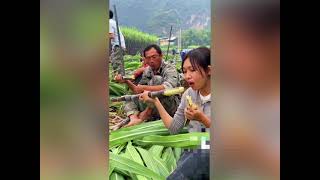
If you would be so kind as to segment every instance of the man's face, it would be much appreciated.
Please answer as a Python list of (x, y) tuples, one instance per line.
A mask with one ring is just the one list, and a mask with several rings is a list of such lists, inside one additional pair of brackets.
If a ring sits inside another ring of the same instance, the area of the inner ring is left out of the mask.
[(147, 63), (152, 69), (153, 70), (158, 70), (160, 67), (162, 59), (162, 55), (158, 54), (159, 53), (155, 50), (157, 49), (151, 48), (150, 50), (145, 52), (145, 59)]

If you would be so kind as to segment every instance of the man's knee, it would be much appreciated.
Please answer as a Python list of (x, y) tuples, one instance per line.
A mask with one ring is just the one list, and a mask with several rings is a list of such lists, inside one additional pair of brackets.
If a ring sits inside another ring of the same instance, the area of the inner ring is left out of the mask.
[(134, 103), (136, 102), (127, 102), (126, 104), (125, 102), (124, 111), (125, 112), (127, 116), (129, 116), (133, 114), (137, 114), (139, 113), (138, 108), (138, 106)]

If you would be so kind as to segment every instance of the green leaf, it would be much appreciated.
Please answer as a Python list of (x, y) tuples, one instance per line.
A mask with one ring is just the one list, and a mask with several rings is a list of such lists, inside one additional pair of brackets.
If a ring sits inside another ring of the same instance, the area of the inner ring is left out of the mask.
[[(126, 152), (125, 152), (129, 158), (136, 162), (142, 165), (144, 165), (139, 153), (137, 151), (132, 145), (131, 141), (129, 141), (127, 147)], [(143, 176), (139, 175), (134, 175), (132, 176), (137, 176), (135, 177), (139, 180), (145, 180), (148, 179)]]
[(113, 171), (118, 173), (124, 176), (126, 176), (130, 177), (130, 173), (126, 171), (120, 169), (116, 167), (115, 167)]
[(153, 145), (149, 150), (150, 153), (154, 156), (161, 157), (162, 152), (164, 148), (164, 146), (157, 145)]
[(130, 131), (140, 131), (144, 129), (151, 128), (155, 128), (164, 127), (164, 126), (161, 120), (156, 120), (158, 121), (145, 122), (138, 125), (128, 127), (119, 129), (110, 133), (110, 135), (115, 135), (119, 133)]
[(123, 143), (125, 144), (122, 144), (115, 148), (112, 148), (112, 153), (118, 154), (126, 147), (127, 143)]
[(170, 173), (173, 172), (173, 171), (176, 167), (176, 161), (174, 157), (174, 154), (171, 147), (167, 147), (169, 148), (166, 148), (162, 156), (162, 158), (166, 164), (168, 169)]
[(165, 136), (157, 135), (150, 135), (145, 137), (141, 139), (135, 140), (134, 143), (142, 146), (151, 145), (161, 145), (167, 147), (174, 147), (191, 148), (195, 148), (201, 145), (201, 137), (205, 137), (209, 140), (209, 133), (207, 132), (194, 132), (190, 133), (182, 134)]
[(177, 162), (179, 160), (182, 152), (182, 148), (176, 148), (178, 147), (174, 148), (174, 154)]
[(159, 157), (155, 156), (153, 157), (154, 159), (156, 164), (161, 175), (165, 177), (168, 177), (170, 173), (167, 167), (165, 162)]
[[(137, 151), (132, 145), (131, 141), (129, 141), (127, 147), (127, 148), (125, 153), (128, 154), (127, 156), (134, 161), (142, 165), (144, 165), (144, 164), (138, 152)], [(140, 180), (147, 180), (147, 178), (144, 178), (146, 177), (140, 175), (136, 175), (137, 179)]]
[(109, 159), (109, 163), (117, 168), (122, 170), (127, 171), (144, 176), (150, 178), (157, 180), (161, 180), (166, 178), (157, 174), (146, 167), (138, 163), (137, 163), (130, 159), (111, 153), (110, 152)]
[(148, 151), (142, 148), (138, 147), (135, 148), (139, 151), (139, 154), (140, 152), (142, 158), (144, 162), (148, 168), (156, 173), (161, 173), (158, 170), (157, 164), (155, 162), (154, 158), (153, 158), (151, 153)]
[(109, 140), (109, 148), (112, 148), (117, 146), (123, 143), (127, 142), (131, 140), (137, 139), (150, 135), (165, 135), (169, 133), (167, 127), (166, 129), (161, 121), (162, 124), (157, 123), (154, 123), (150, 125), (149, 124), (147, 125), (139, 126), (135, 128), (129, 127), (132, 129), (127, 130), (123, 130), (118, 132), (110, 133)]
[[(127, 171), (123, 170), (122, 170), (116, 167), (115, 166), (114, 171), (126, 176), (130, 177), (131, 175), (132, 174)], [(122, 154), (118, 154), (122, 157), (129, 158), (129, 159), (131, 158), (127, 155), (129, 154), (124, 153), (120, 153)]]
[(129, 141), (126, 149), (126, 153), (128, 153), (130, 155), (131, 159), (138, 163), (142, 165), (144, 165), (144, 164), (139, 154), (135, 148), (134, 146), (133, 148), (131, 141)]
[(110, 177), (110, 180), (125, 180), (125, 178), (121, 175), (115, 172), (113, 172)]
[(109, 164), (108, 174), (109, 178), (113, 172), (115, 168), (116, 167), (114, 167)]

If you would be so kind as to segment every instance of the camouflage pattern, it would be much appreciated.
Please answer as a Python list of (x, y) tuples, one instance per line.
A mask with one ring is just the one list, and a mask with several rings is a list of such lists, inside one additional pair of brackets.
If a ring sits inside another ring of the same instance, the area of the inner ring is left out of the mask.
[[(154, 73), (150, 67), (149, 67), (145, 70), (139, 83), (141, 85), (147, 85), (151, 86), (158, 85), (164, 85), (166, 89), (170, 89), (173, 88), (178, 87), (181, 85), (178, 77), (178, 72), (177, 72), (175, 67), (162, 61), (162, 63), (158, 72)], [(178, 95), (168, 97), (160, 98), (159, 99), (161, 103), (169, 114), (173, 116), (177, 109), (180, 103), (180, 96)], [(124, 109), (127, 115), (128, 116), (132, 114), (138, 114), (138, 113), (143, 111), (148, 105), (138, 100), (135, 101), (127, 102)], [(148, 106), (153, 108), (151, 120), (159, 120), (160, 116), (156, 108), (151, 105)]]
[(111, 63), (113, 71), (112, 73), (115, 77), (116, 74), (120, 74), (121, 70), (120, 72), (121, 66), (121, 62), (123, 59), (123, 53), (122, 55), (121, 50), (119, 46), (115, 46), (112, 51), (110, 59), (111, 59)]

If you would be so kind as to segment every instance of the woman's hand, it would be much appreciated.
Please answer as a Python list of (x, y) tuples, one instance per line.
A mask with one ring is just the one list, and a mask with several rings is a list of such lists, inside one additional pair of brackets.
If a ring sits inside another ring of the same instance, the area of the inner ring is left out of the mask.
[(149, 97), (149, 95), (148, 95), (150, 91), (144, 91), (139, 97), (140, 100), (146, 103), (150, 103), (154, 104), (156, 100), (154, 97), (154, 99)]
[(202, 111), (201, 111), (197, 108), (193, 108), (187, 107), (185, 110), (185, 114), (187, 119), (192, 120), (196, 120), (201, 122), (202, 120), (203, 115), (204, 115)]

